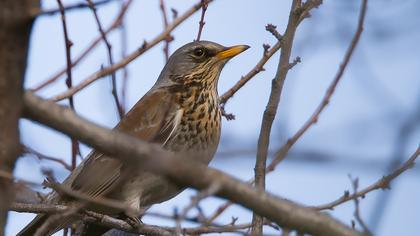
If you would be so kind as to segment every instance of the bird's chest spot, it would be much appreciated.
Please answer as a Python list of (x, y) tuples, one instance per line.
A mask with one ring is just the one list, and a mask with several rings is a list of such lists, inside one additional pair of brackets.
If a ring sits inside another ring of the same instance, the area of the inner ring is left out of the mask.
[(217, 96), (208, 92), (200, 92), (194, 93), (194, 92), (188, 97), (180, 98), (181, 103), (180, 104), (184, 111), (177, 129), (177, 135), (174, 137), (173, 144), (182, 144), (183, 149), (179, 146), (175, 149), (198, 150), (205, 150), (217, 147), (220, 136), (220, 130), (221, 116), (217, 101)]

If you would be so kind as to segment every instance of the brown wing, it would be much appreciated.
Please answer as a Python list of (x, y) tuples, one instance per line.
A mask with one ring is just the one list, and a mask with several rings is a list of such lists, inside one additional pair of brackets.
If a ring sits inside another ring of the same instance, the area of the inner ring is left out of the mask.
[[(145, 141), (152, 141), (163, 142), (171, 135), (171, 131), (176, 125), (175, 118), (178, 113), (178, 108), (173, 102), (173, 95), (167, 92), (160, 90), (156, 90), (148, 93), (131, 109), (115, 128), (115, 129), (129, 134)], [(75, 179), (69, 181), (73, 189), (80, 191), (94, 197), (106, 194), (110, 190), (124, 178), (123, 173), (129, 172), (124, 170), (124, 164), (117, 159), (106, 156), (94, 150), (79, 167), (79, 171), (76, 170), (69, 179)]]

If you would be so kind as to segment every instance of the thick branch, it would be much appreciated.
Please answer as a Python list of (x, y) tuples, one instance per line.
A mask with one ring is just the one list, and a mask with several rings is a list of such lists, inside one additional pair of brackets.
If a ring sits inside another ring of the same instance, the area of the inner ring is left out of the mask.
[[(272, 25), (269, 25), (267, 29), (277, 38), (282, 41), (282, 48), (279, 63), (275, 77), (272, 81), (272, 86), (270, 95), (263, 117), (258, 143), (257, 158), (255, 166), (255, 187), (261, 191), (265, 189), (266, 162), (272, 125), (276, 115), (282, 92), (283, 85), (290, 67), (290, 61), (291, 51), (296, 30), (299, 24), (299, 20), (302, 11), (308, 11), (312, 8), (321, 4), (321, 1), (314, 1), (318, 3), (307, 9), (301, 6), (301, 1), (297, 0), (293, 0), (291, 8), (287, 27), (283, 37), (280, 38), (280, 36)], [(253, 216), (253, 222), (252, 233), (256, 235), (262, 235), (263, 218), (255, 214)]]
[[(26, 66), (29, 37), (32, 26), (32, 18), (30, 14), (31, 9), (39, 8), (39, 1), (33, 0), (18, 1), (14, 0), (2, 0), (0, 3), (0, 88), (0, 170), (9, 173), (13, 173), (15, 162), (20, 152), (19, 129), (18, 124), (22, 109), (23, 82)], [(5, 178), (0, 178), (0, 235), (4, 235), (4, 230), (7, 220), (7, 210), (10, 203), (13, 198), (12, 184), (10, 180)]]
[(163, 150), (159, 146), (147, 143), (116, 131), (111, 131), (98, 126), (79, 117), (69, 109), (57, 105), (52, 102), (43, 100), (30, 93), (26, 93), (24, 99), (25, 115), (29, 118), (74, 137), (100, 151), (108, 155), (117, 157), (126, 162), (166, 176), (178, 184), (184, 186), (190, 186), (200, 190), (209, 188), (213, 184), (220, 185), (220, 190), (217, 195), (235, 202), (267, 218), (281, 226), (316, 235), (360, 235), (360, 234), (332, 218), (326, 215), (274, 196), (265, 192), (261, 192), (242, 182), (219, 171), (195, 163), (187, 162)]
[(349, 47), (347, 51), (336, 75), (334, 79), (328, 88), (321, 102), (311, 116), (301, 128), (297, 131), (295, 135), (288, 140), (275, 155), (274, 159), (267, 168), (268, 172), (274, 170), (275, 166), (283, 160), (286, 156), (288, 152), (291, 148), (302, 135), (312, 126), (318, 121), (319, 117), (323, 110), (327, 107), (334, 92), (338, 84), (341, 79), (354, 51), (359, 40), (362, 32), (367, 8), (367, 0), (363, 0), (358, 21), (358, 25), (355, 34), (352, 39)]

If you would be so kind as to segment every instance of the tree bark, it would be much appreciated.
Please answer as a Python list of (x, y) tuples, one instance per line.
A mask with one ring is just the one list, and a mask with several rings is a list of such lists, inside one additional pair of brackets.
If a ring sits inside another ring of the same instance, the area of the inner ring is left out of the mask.
[[(33, 20), (31, 16), (31, 12), (39, 8), (39, 1), (35, 0), (1, 0), (0, 3), (0, 171), (12, 174), (16, 160), (20, 152), (18, 122), (21, 115), (22, 108), (23, 80), (25, 72), (27, 55), (29, 38)], [(10, 179), (0, 178), (0, 235), (4, 235), (4, 230), (7, 220), (7, 213), (9, 205), (14, 195), (12, 189), (12, 183)]]

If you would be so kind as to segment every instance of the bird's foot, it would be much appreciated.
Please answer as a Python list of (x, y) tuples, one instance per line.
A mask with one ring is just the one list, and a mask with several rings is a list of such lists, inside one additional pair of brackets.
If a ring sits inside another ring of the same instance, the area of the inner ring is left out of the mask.
[(143, 223), (139, 217), (135, 216), (130, 216), (126, 215), (125, 217), (125, 221), (129, 224), (134, 228), (136, 229), (140, 229), (143, 224)]

